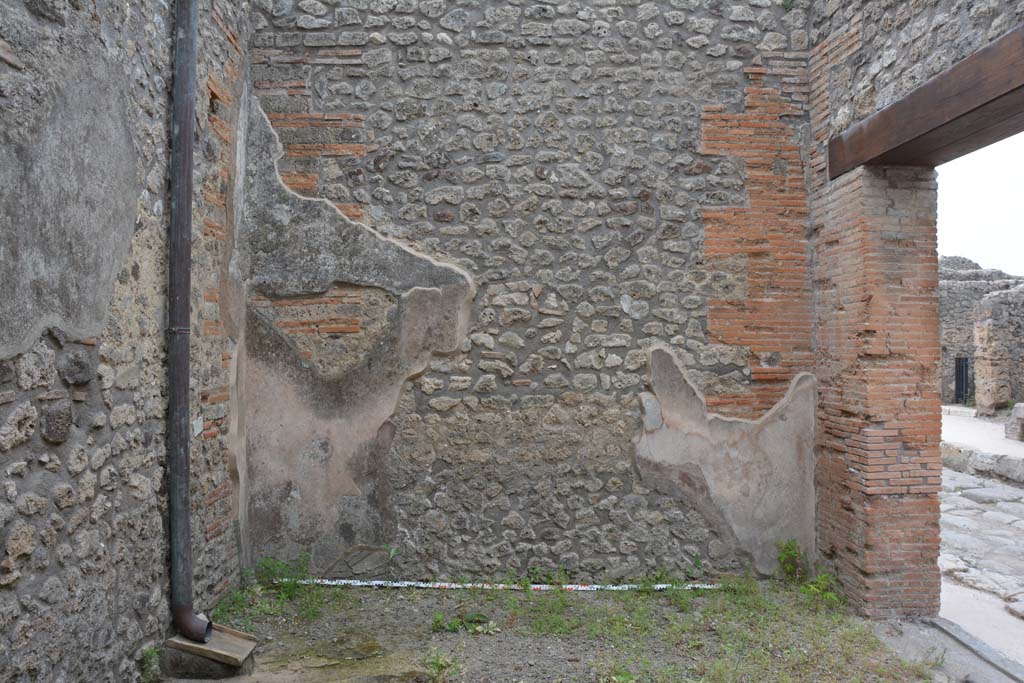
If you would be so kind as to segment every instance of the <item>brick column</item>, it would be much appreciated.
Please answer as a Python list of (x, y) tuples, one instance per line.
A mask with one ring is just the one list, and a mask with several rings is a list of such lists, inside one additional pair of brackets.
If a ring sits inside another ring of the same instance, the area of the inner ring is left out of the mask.
[(938, 312), (936, 234), (936, 182), (933, 168), (863, 167), (849, 173), (821, 188), (816, 205), (815, 278), (819, 384), (820, 388), (817, 479), (819, 552), (833, 563), (852, 602), (868, 616), (880, 617), (936, 614), (939, 604), (939, 491), (941, 486)]

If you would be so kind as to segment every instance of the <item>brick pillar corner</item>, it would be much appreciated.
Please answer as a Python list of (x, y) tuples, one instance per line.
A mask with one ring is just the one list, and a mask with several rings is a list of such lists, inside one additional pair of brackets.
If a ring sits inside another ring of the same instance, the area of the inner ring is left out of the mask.
[(819, 388), (817, 485), (819, 554), (832, 562), (852, 603), (866, 615), (879, 618), (935, 615), (939, 606), (939, 491), (941, 487), (938, 311), (936, 233), (936, 184), (934, 168), (861, 167), (824, 186), (818, 194), (814, 239)]

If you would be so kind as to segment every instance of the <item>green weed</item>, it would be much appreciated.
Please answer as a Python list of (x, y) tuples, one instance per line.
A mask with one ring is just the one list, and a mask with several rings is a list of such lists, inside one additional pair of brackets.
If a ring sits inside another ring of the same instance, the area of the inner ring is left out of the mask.
[(809, 572), (809, 565), (805, 554), (793, 538), (784, 542), (777, 543), (779, 569), (784, 581), (791, 584), (797, 584), (806, 580)]
[(689, 591), (681, 588), (670, 588), (664, 592), (665, 600), (681, 612), (686, 612), (690, 611), (692, 604), (690, 596), (688, 595)]
[(457, 659), (454, 654), (446, 655), (442, 654), (435, 650), (423, 660), (423, 665), (427, 672), (429, 683), (450, 683), (459, 672), (461, 667)]
[(842, 605), (844, 600), (841, 594), (838, 582), (835, 576), (824, 571), (800, 587), (800, 592), (812, 600), (815, 604), (833, 608)]
[(273, 558), (265, 558), (258, 563), (255, 569), (243, 572), (242, 586), (224, 597), (213, 611), (213, 619), (245, 630), (253, 630), (255, 621), (261, 618), (283, 616), (291, 613), (305, 621), (318, 619), (325, 607), (344, 605), (348, 598), (347, 593), (342, 589), (318, 586), (309, 582), (313, 578), (309, 570), (309, 556), (304, 554), (287, 563)]
[(705, 573), (701, 557), (699, 553), (695, 553), (692, 559), (693, 569), (694, 571), (691, 577), (693, 579), (698, 579), (703, 577)]
[(613, 664), (606, 670), (597, 672), (597, 683), (633, 683), (640, 680), (638, 676), (630, 672), (628, 668), (621, 664)]
[(594, 637), (602, 637), (617, 641), (625, 639), (654, 635), (657, 627), (657, 620), (655, 610), (657, 603), (646, 599), (642, 596), (634, 593), (616, 594), (611, 601), (605, 600), (595, 601), (580, 609), (580, 620), (586, 627), (588, 633)]
[(526, 605), (526, 616), (530, 619), (529, 626), (531, 631), (537, 635), (549, 635), (562, 636), (572, 634), (582, 626), (582, 620), (576, 615), (571, 612), (572, 602), (570, 592), (562, 590), (554, 590), (538, 594)]
[(148, 647), (143, 650), (139, 662), (139, 667), (142, 683), (158, 683), (161, 677), (159, 659), (160, 659), (159, 650), (154, 647)]
[(272, 558), (265, 558), (258, 563), (255, 570), (255, 580), (270, 590), (274, 591), (286, 600), (293, 600), (309, 587), (301, 582), (312, 579), (309, 570), (309, 554), (302, 554), (290, 562), (285, 562)]
[(432, 623), (432, 631), (436, 633), (441, 632), (454, 632), (463, 631), (475, 635), (492, 635), (500, 632), (497, 624), (482, 613), (473, 613), (457, 616), (450, 620), (446, 619), (444, 614), (440, 612), (435, 612)]

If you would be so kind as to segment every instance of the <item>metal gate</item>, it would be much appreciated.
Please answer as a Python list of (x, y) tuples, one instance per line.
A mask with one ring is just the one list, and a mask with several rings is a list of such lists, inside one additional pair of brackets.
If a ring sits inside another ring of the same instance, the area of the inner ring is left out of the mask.
[(955, 379), (954, 402), (957, 404), (966, 404), (970, 396), (970, 359), (966, 357), (957, 357), (955, 360)]

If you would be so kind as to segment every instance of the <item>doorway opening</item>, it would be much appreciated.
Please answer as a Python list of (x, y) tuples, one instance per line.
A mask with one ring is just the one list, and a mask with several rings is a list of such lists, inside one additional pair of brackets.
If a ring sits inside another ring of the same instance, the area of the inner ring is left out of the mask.
[[(851, 568), (840, 572), (846, 586), (860, 592), (865, 612), (935, 613), (942, 602), (943, 616), (956, 601), (946, 599), (946, 579), (965, 579), (983, 570), (982, 556), (960, 563), (950, 556), (948, 538), (977, 539), (977, 534), (943, 522), (950, 509), (946, 494), (963, 492), (962, 521), (978, 515), (987, 493), (970, 493), (987, 488), (999, 492), (990, 504), (1004, 504), (999, 495), (1015, 496), (1005, 476), (992, 471), (994, 485), (972, 472), (944, 473), (946, 404), (976, 402), (979, 414), (994, 415), (1014, 404), (1012, 367), (1021, 365), (1007, 331), (1023, 316), (1010, 300), (1017, 285), (998, 268), (943, 249), (940, 229), (946, 170), (1024, 131), (1024, 26), (1020, 26), (889, 106), (829, 140), (827, 211), (818, 235), (818, 265), (821, 282), (827, 285), (817, 312), (828, 370), (822, 396), (828, 400), (820, 424), (827, 437), (820, 450), (843, 486), (824, 476), (820, 480), (847, 494), (845, 510), (819, 506), (819, 518), (837, 528), (858, 525), (872, 541), (838, 553)], [(954, 317), (971, 321), (962, 334), (963, 346), (939, 341), (942, 266), (957, 289), (972, 281), (1008, 280), (985, 306), (963, 305)], [(1008, 618), (1004, 631), (1022, 633), (1024, 625), (1001, 602), (1015, 594), (989, 594), (1000, 608), (987, 619), (992, 625)], [(994, 253), (1008, 257), (1024, 223), (1018, 208), (1015, 223), (1004, 228)], [(967, 193), (974, 210), (969, 221), (956, 227), (978, 243), (981, 192)], [(1024, 543), (1004, 543), (986, 555), (1012, 561)], [(1006, 171), (1015, 181), (1002, 195), (1016, 200), (1022, 183), (1016, 168), (1019, 154)], [(994, 184), (1003, 178), (975, 173), (977, 182)], [(855, 272), (839, 270), (846, 259), (858, 264)], [(1024, 576), (1024, 572), (1004, 567), (1005, 576)], [(828, 276), (824, 268), (836, 269), (840, 276)]]
[(1024, 317), (1024, 225), (1018, 192), (1024, 181), (1018, 162), (1024, 151), (1024, 134), (1019, 134), (938, 167), (939, 309), (941, 350), (940, 387), (943, 402), (942, 427), (943, 481), (940, 516), (942, 585), (940, 614), (1017, 661), (1024, 661), (1024, 623), (1017, 597), (1024, 589), (1024, 516), (1001, 516), (1024, 497), (1024, 442), (1014, 438), (1009, 408), (1024, 397), (1024, 324), (1017, 319)]

